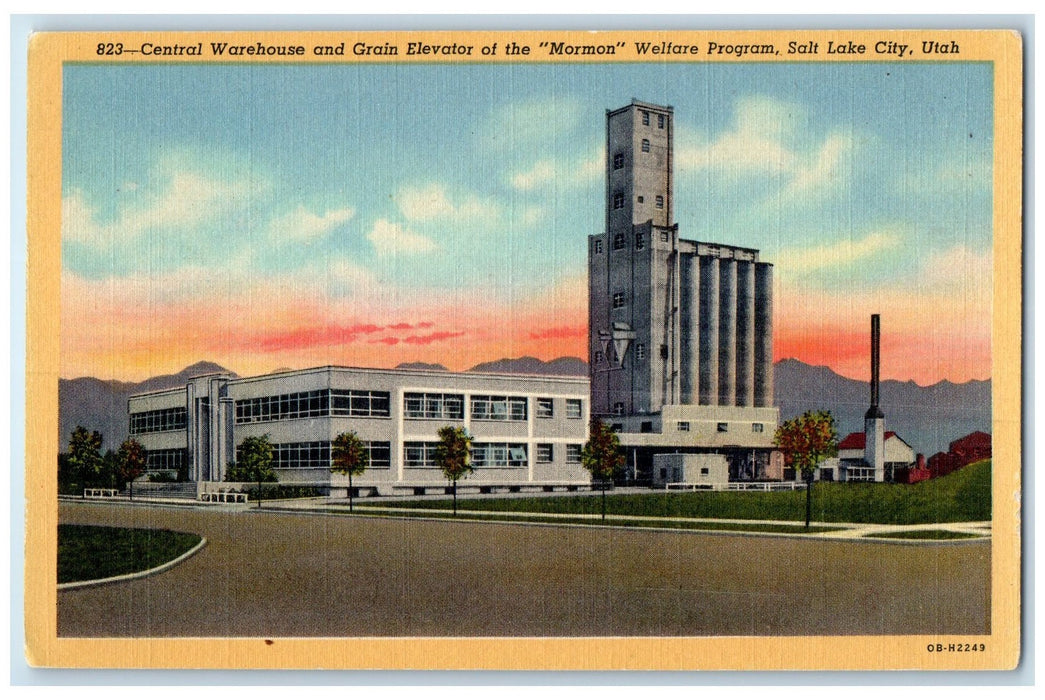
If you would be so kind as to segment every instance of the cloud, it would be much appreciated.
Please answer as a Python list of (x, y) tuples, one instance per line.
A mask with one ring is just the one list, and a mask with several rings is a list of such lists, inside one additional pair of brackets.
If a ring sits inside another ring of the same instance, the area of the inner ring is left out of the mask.
[(578, 187), (587, 186), (604, 178), (605, 158), (604, 148), (600, 146), (586, 156), (572, 160), (547, 158), (539, 160), (528, 168), (509, 175), (509, 183), (516, 191), (531, 192), (547, 186), (560, 187)]
[(229, 181), (211, 178), (192, 171), (175, 171), (164, 180), (165, 184), (160, 190), (149, 193), (138, 187), (126, 188), (127, 199), (121, 199), (115, 216), (108, 222), (99, 221), (97, 208), (91, 204), (82, 190), (74, 189), (62, 198), (62, 233), (65, 240), (89, 245), (108, 244), (133, 241), (148, 231), (191, 227), (223, 214), (246, 206), (246, 201), (263, 190), (267, 185), (246, 179)]
[(536, 163), (530, 170), (516, 174), (511, 177), (511, 183), (514, 188), (526, 191), (531, 190), (542, 184), (546, 183), (554, 179), (556, 175), (556, 167), (554, 163), (548, 160), (543, 160)]
[(328, 211), (321, 215), (316, 214), (302, 206), (298, 206), (296, 209), (272, 220), (268, 228), (268, 237), (272, 240), (305, 243), (313, 241), (323, 237), (338, 226), (352, 219), (356, 211), (350, 207)]
[(498, 220), (503, 209), (493, 199), (483, 199), (471, 194), (452, 199), (442, 184), (430, 183), (419, 187), (402, 187), (395, 197), (396, 204), (406, 220), (413, 223), (426, 222), (457, 223), (488, 223)]
[(845, 239), (815, 247), (809, 248), (784, 250), (777, 257), (776, 264), (789, 272), (798, 273), (845, 267), (874, 256), (881, 252), (897, 247), (901, 241), (900, 236), (892, 232), (873, 232), (861, 239)]
[(440, 331), (419, 336), (410, 336), (402, 339), (402, 342), (413, 345), (426, 345), (463, 336), (466, 332), (462, 331), (453, 332), (449, 331)]
[(711, 140), (706, 134), (689, 132), (681, 129), (677, 138), (676, 163), (679, 170), (713, 170), (737, 176), (747, 174), (779, 177), (784, 187), (776, 198), (783, 200), (816, 190), (824, 185), (837, 186), (845, 182), (845, 169), (841, 167), (852, 154), (854, 141), (850, 133), (830, 132), (821, 141), (803, 146), (798, 126), (805, 118), (805, 107), (757, 95), (737, 100), (732, 127)]
[(417, 254), (431, 251), (437, 248), (436, 244), (431, 239), (403, 228), (400, 224), (383, 219), (378, 219), (367, 238), (373, 245), (378, 255), (383, 256), (402, 254)]

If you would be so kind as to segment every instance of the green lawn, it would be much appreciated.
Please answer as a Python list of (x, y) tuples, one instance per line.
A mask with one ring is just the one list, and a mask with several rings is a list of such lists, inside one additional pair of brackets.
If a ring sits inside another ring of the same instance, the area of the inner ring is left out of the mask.
[[(991, 460), (986, 460), (965, 467), (948, 476), (911, 485), (875, 483), (818, 483), (813, 486), (813, 521), (893, 524), (915, 524), (991, 520)], [(801, 490), (782, 492), (654, 492), (639, 494), (607, 494), (607, 513), (634, 516), (804, 521), (806, 493)], [(592, 495), (501, 499), (458, 499), (458, 509), (469, 510), (531, 512), (573, 514), (596, 514), (600, 512), (600, 493)], [(449, 499), (397, 502), (396, 507), (429, 509), (452, 507)]]
[[(752, 523), (730, 523), (711, 521), (702, 522), (682, 521), (669, 521), (634, 518), (621, 519), (615, 518), (604, 521), (599, 518), (544, 517), (540, 516), (522, 517), (515, 517), (503, 515), (458, 513), (456, 520), (474, 520), (516, 523), (525, 522), (530, 523), (582, 525), (605, 525), (619, 527), (640, 527), (660, 529), (787, 533), (800, 533), (805, 534), (832, 531), (838, 528), (812, 526), (807, 530), (803, 524), (783, 525)], [(385, 515), (397, 517), (434, 517), (454, 519), (450, 513), (432, 513), (425, 509), (417, 509), (413, 512), (405, 512), (371, 506), (366, 506), (359, 511), (367, 515)]]
[(135, 529), (59, 524), (58, 529), (58, 583), (92, 580), (147, 570), (163, 564), (176, 558), (198, 544), (202, 538), (195, 534), (149, 529)]

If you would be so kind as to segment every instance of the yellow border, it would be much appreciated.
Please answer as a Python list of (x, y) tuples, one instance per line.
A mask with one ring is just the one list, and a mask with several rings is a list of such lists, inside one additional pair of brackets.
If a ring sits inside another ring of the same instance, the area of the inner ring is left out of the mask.
[[(1013, 31), (896, 31), (648, 32), (199, 32), (46, 33), (30, 39), (28, 83), (28, 283), (26, 449), (26, 539), (25, 608), (27, 656), (31, 664), (44, 666), (132, 668), (268, 668), (634, 670), (1012, 669), (1019, 661), (1020, 601), (1021, 336), (1022, 82), (1022, 38)], [(957, 41), (961, 54), (920, 56), (908, 60), (993, 62), (995, 88), (993, 407), (994, 488), (992, 634), (941, 639), (936, 636), (695, 638), (501, 639), (281, 639), (270, 645), (259, 639), (77, 639), (56, 637), (56, 472), (58, 405), (62, 65), (67, 62), (216, 62), (220, 59), (185, 56), (98, 56), (98, 43), (207, 44), (211, 42), (318, 45), (392, 42), (404, 48), (398, 56), (317, 57), (308, 52), (295, 58), (224, 57), (219, 62), (485, 62), (789, 62), (808, 58), (788, 55), (709, 56), (702, 50), (710, 40), (725, 44), (849, 41), (868, 44), (867, 54), (816, 55), (816, 62), (898, 60), (872, 52), (873, 43), (882, 39), (920, 46), (922, 40)], [(544, 40), (584, 45), (624, 43), (614, 55), (550, 56), (538, 50), (525, 57), (483, 56), (480, 47), (512, 40), (536, 47)], [(472, 57), (407, 56), (405, 48), (408, 41), (474, 44)], [(638, 56), (631, 47), (636, 40), (699, 45), (699, 55)], [(924, 654), (925, 646), (942, 641), (987, 644), (984, 654)]]

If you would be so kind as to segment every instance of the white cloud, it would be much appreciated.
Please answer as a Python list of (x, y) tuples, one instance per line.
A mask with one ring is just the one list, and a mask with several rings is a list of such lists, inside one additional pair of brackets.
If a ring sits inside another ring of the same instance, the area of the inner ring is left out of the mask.
[(160, 191), (149, 194), (137, 186), (124, 188), (127, 200), (121, 199), (119, 211), (110, 222), (98, 222), (96, 209), (87, 199), (82, 190), (73, 190), (62, 199), (62, 233), (65, 240), (88, 244), (132, 241), (151, 229), (191, 226), (242, 206), (244, 201), (264, 186), (248, 180), (226, 181), (209, 178), (194, 172), (179, 171), (173, 173)]
[(676, 162), (680, 170), (714, 170), (737, 173), (756, 173), (781, 177), (785, 186), (779, 196), (787, 198), (816, 190), (826, 184), (838, 184), (844, 180), (843, 164), (853, 151), (854, 141), (850, 135), (838, 132), (831, 132), (820, 142), (804, 148), (798, 147), (797, 125), (805, 116), (803, 107), (764, 97), (750, 97), (737, 101), (732, 128), (711, 141), (704, 134), (681, 131), (677, 139)]
[(61, 233), (63, 241), (68, 242), (86, 244), (99, 244), (111, 236), (111, 232), (104, 227), (98, 225), (95, 220), (95, 213), (80, 190), (73, 190), (62, 199), (61, 222)]
[(395, 200), (400, 211), (407, 220), (413, 222), (437, 222), (460, 225), (468, 223), (493, 224), (501, 217), (502, 207), (490, 199), (481, 199), (474, 195), (466, 195), (455, 200), (448, 195), (444, 186), (436, 183), (432, 183), (419, 187), (404, 187), (397, 194)]
[(554, 163), (548, 160), (543, 160), (536, 163), (532, 168), (527, 171), (515, 174), (511, 179), (511, 183), (514, 188), (525, 191), (531, 190), (542, 184), (552, 180), (556, 175), (556, 168)]
[(605, 158), (604, 149), (600, 147), (586, 157), (572, 161), (545, 159), (538, 161), (527, 169), (510, 175), (509, 180), (512, 187), (517, 190), (527, 192), (549, 185), (556, 187), (585, 186), (602, 179), (605, 175)]
[(435, 250), (437, 246), (431, 239), (403, 228), (400, 224), (379, 219), (367, 237), (374, 247), (379, 256), (402, 254), (415, 254)]
[(285, 241), (309, 242), (319, 239), (339, 225), (351, 220), (355, 214), (355, 210), (351, 208), (344, 208), (325, 212), (320, 216), (302, 206), (272, 221), (269, 226), (269, 239)]
[(778, 256), (776, 262), (780, 269), (785, 269), (790, 272), (797, 273), (844, 267), (873, 257), (882, 252), (897, 247), (901, 241), (900, 236), (893, 232), (873, 232), (861, 239), (843, 239), (817, 247), (784, 250)]

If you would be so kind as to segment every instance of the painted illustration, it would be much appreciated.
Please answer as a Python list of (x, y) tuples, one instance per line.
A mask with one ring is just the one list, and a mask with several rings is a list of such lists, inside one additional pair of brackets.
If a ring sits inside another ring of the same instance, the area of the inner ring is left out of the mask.
[[(402, 62), (392, 53), (379, 63), (85, 61), (62, 70), (57, 636), (63, 638), (332, 638), (948, 636), (974, 640), (992, 633), (992, 331), (995, 327), (995, 73), (989, 61), (783, 61)], [(397, 42), (347, 42), (341, 51), (384, 50)]]

